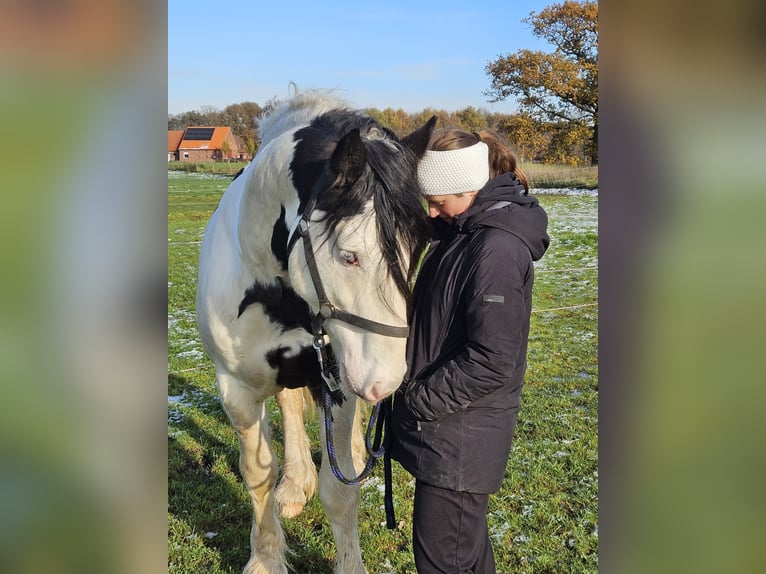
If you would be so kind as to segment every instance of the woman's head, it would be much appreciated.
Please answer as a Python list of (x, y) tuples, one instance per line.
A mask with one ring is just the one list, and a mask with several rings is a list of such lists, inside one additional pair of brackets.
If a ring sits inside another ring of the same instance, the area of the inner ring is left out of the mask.
[(513, 172), (528, 192), (528, 183), (525, 175), (517, 165), (516, 157), (498, 136), (494, 132), (487, 130), (471, 132), (455, 128), (442, 128), (433, 133), (424, 156), (418, 167), (418, 179), (423, 193), (427, 201), (431, 217), (439, 216), (448, 221), (468, 209), (479, 190), (485, 185), (488, 180), (506, 172)]

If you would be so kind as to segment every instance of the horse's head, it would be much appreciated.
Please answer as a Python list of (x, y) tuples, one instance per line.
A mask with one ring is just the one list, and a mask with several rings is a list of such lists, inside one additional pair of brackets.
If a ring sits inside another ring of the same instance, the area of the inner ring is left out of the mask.
[(355, 394), (370, 402), (379, 401), (397, 390), (406, 372), (405, 361), (409, 288), (415, 257), (424, 247), (427, 231), (425, 211), (421, 203), (416, 177), (416, 163), (423, 154), (435, 122), (435, 118), (401, 141), (370, 118), (351, 112), (343, 111), (326, 114), (296, 133), (296, 151), (291, 168), (294, 183), (299, 192), (301, 222), (291, 235), (288, 271), (293, 288), (319, 317), (316, 321), (328, 336), (337, 364), (342, 392)]

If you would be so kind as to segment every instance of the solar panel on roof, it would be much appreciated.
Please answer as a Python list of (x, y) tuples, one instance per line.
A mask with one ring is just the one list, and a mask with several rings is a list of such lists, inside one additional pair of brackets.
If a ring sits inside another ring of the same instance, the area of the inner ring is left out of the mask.
[(188, 127), (183, 139), (187, 140), (211, 140), (214, 132), (215, 128)]

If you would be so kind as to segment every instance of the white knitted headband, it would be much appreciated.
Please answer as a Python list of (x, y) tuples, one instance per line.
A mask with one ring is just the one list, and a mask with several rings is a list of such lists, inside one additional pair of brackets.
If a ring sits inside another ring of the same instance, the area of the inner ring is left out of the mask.
[(426, 150), (424, 156), (418, 164), (417, 174), (422, 193), (427, 196), (434, 195), (446, 195), (477, 191), (483, 187), (489, 179), (488, 145), (481, 141), (469, 147), (454, 150), (442, 151)]

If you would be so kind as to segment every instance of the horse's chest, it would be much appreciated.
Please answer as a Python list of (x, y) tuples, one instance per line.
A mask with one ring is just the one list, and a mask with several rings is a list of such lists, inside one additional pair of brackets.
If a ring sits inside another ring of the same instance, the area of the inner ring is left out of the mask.
[(239, 313), (236, 322), (241, 324), (238, 339), (245, 345), (251, 345), (250, 349), (243, 349), (242, 357), (247, 359), (243, 365), (248, 373), (251, 384), (258, 384), (257, 379), (267, 379), (279, 388), (296, 388), (316, 385), (321, 379), (315, 351), (312, 346), (313, 338), (309, 332), (311, 314), (308, 306), (280, 277), (274, 284), (264, 285), (257, 282), (247, 289), (239, 305)]

